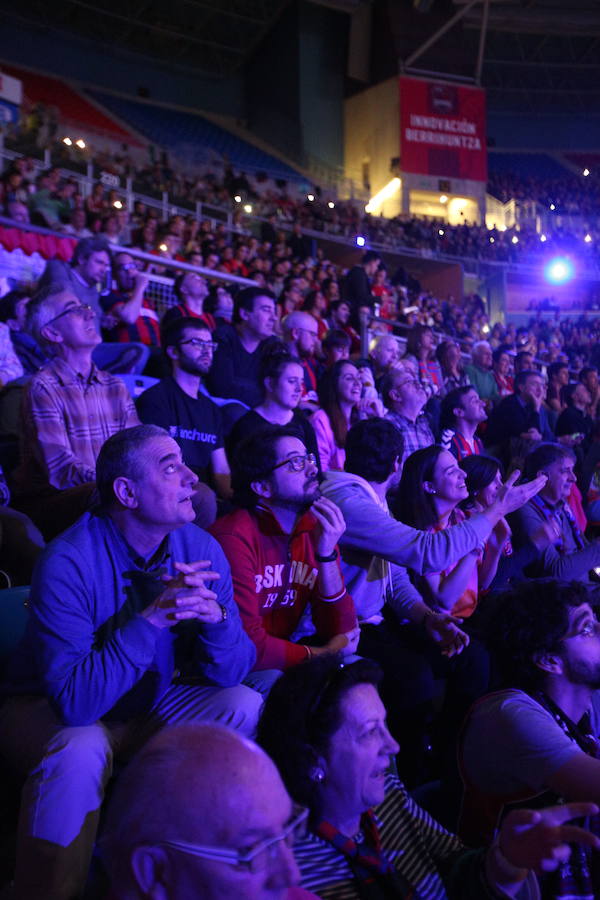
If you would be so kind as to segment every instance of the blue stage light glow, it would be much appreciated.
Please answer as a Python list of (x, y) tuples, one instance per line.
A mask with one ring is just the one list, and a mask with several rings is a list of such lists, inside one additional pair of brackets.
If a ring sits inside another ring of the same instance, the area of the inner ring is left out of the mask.
[(558, 285), (563, 284), (571, 280), (574, 276), (574, 265), (570, 259), (563, 257), (559, 257), (551, 260), (545, 267), (545, 278), (549, 283)]
[(356, 237), (356, 245), (359, 247), (364, 247), (366, 242), (364, 237), (360, 235)]

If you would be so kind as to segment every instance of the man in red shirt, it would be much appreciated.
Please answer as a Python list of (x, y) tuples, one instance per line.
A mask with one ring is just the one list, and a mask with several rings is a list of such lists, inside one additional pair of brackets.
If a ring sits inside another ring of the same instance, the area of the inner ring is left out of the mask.
[(337, 543), (345, 528), (344, 518), (336, 504), (320, 495), (315, 457), (307, 451), (294, 428), (270, 425), (249, 437), (237, 450), (232, 461), (232, 482), (235, 501), (241, 508), (217, 521), (210, 530), (220, 543), (231, 566), (235, 599), (240, 609), (243, 626), (257, 648), (256, 670), (269, 670), (250, 682), (255, 689), (268, 688), (281, 671), (315, 655), (328, 652), (354, 653), (359, 635), (353, 601), (346, 591), (340, 567)]

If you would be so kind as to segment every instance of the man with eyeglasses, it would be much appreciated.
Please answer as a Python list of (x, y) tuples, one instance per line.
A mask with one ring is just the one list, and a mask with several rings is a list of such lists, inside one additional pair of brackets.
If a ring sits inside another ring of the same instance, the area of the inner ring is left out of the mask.
[(30, 302), (27, 313), (28, 328), (43, 349), (53, 358), (32, 377), (24, 394), (21, 412), (21, 463), (14, 476), (14, 505), (33, 519), (47, 539), (55, 536), (75, 521), (89, 505), (94, 489), (96, 459), (103, 442), (117, 431), (139, 423), (133, 402), (122, 380), (115, 375), (98, 369), (92, 360), (92, 351), (101, 342), (95, 311), (61, 284), (51, 285), (38, 293)]
[(117, 253), (113, 260), (113, 272), (117, 288), (101, 298), (102, 307), (107, 316), (115, 320), (116, 324), (107, 334), (107, 339), (119, 342), (137, 342), (155, 348), (160, 347), (160, 335), (159, 316), (148, 300), (145, 295), (149, 280), (149, 273), (140, 270), (132, 256), (127, 253)]
[(435, 441), (429, 420), (423, 410), (428, 398), (426, 392), (410, 367), (404, 364), (397, 364), (397, 368), (390, 370), (383, 378), (380, 386), (383, 402), (388, 411), (386, 416), (402, 434), (403, 444), (402, 464), (414, 451), (433, 445)]
[(307, 810), (294, 808), (274, 764), (257, 745), (222, 727), (206, 724), (186, 724), (166, 729), (143, 748), (121, 776), (110, 801), (104, 833), (100, 843), (101, 854), (111, 882), (111, 897), (115, 900), (141, 900), (158, 895), (166, 900), (231, 900), (308, 900), (316, 895), (297, 887), (299, 872), (293, 856), (293, 842), (303, 834)]
[(320, 496), (316, 460), (306, 449), (296, 430), (288, 426), (268, 426), (250, 436), (237, 447), (232, 460), (232, 482), (235, 503), (241, 508), (217, 521), (210, 530), (222, 546), (231, 566), (235, 600), (239, 606), (243, 625), (258, 650), (255, 671), (246, 683), (258, 690), (267, 691), (281, 671), (315, 655), (330, 652), (353, 653), (359, 637), (353, 601), (347, 592), (341, 572), (337, 543), (345, 528), (344, 520), (336, 504)]
[(229, 465), (225, 454), (222, 416), (219, 408), (202, 390), (203, 381), (211, 368), (216, 345), (208, 328), (200, 319), (179, 316), (163, 332), (163, 350), (171, 366), (172, 374), (141, 394), (137, 401), (137, 408), (141, 421), (162, 426), (179, 443), (186, 463), (200, 479), (201, 485), (195, 503), (200, 520), (196, 522), (206, 527), (216, 518), (216, 503), (208, 486), (212, 484), (221, 498), (229, 498), (231, 494)]
[[(534, 797), (536, 807), (543, 807), (549, 798), (554, 803), (583, 799), (600, 804), (600, 628), (595, 614), (596, 592), (582, 583), (544, 580), (523, 582), (501, 597), (485, 630), (501, 689), (481, 699), (472, 709), (464, 726), (460, 750), (461, 767), (466, 789), (463, 810), (462, 834), (469, 844), (474, 837), (478, 844), (487, 842), (505, 808), (512, 804), (526, 805)], [(600, 873), (594, 856), (582, 847), (580, 852), (573, 852), (567, 866), (562, 862), (556, 873), (542, 874), (542, 897), (600, 897)], [(598, 816), (587, 820), (597, 837), (600, 833)]]

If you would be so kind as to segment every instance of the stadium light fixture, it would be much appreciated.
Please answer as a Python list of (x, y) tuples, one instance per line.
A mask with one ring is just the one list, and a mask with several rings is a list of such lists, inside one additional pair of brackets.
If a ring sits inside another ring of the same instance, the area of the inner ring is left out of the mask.
[(489, 241), (489, 242), (493, 244), (494, 242), (495, 244), (495, 240), (493, 236), (490, 236)]
[(82, 150), (86, 148), (86, 144), (84, 140), (80, 137), (75, 143), (78, 148)]
[(438, 231), (439, 236), (444, 236), (445, 232), (444, 230), (440, 228)]
[(439, 202), (442, 204), (446, 204), (448, 201), (448, 197), (445, 195), (441, 195), (439, 199)]
[(308, 201), (312, 202), (315, 200), (315, 196), (311, 193), (310, 192), (307, 196)]
[(242, 199), (240, 195), (235, 195), (234, 197), (234, 201), (237, 203), (241, 203)]
[(70, 137), (66, 136), (67, 137), (64, 137), (62, 142), (67, 146), (72, 146), (72, 142), (73, 143)]
[(369, 213), (373, 213), (379, 210), (385, 201), (391, 198), (398, 190), (401, 184), (401, 179), (398, 177), (394, 177), (378, 192), (371, 198), (365, 207), (365, 212)]
[(583, 176), (586, 177), (590, 175), (590, 171), (587, 167), (583, 169)]
[(359, 247), (364, 247), (366, 242), (366, 241), (364, 237), (360, 235), (356, 237), (356, 245)]
[(168, 248), (166, 244), (165, 243), (161, 243), (158, 249), (163, 252), (167, 252), (168, 250)]
[(551, 203), (549, 208), (550, 208), (551, 211), (553, 211), (557, 208), (556, 207), (554, 203)]
[(245, 204), (243, 208), (244, 212), (248, 213), (246, 214), (251, 214), (252, 212), (252, 205), (250, 204)]
[(574, 274), (574, 267), (572, 261), (565, 257), (557, 257), (549, 262), (545, 268), (545, 277), (548, 282), (556, 285), (565, 284), (573, 278)]
[(123, 208), (123, 205), (121, 201), (119, 200), (115, 200), (113, 204), (113, 205), (115, 209), (120, 210)]
[(517, 244), (519, 243), (519, 239), (517, 235), (513, 235), (511, 240), (513, 244)]
[(592, 242), (592, 238), (591, 234), (587, 233), (584, 238), (584, 242), (589, 244), (590, 243)]
[(545, 242), (547, 241), (547, 237), (545, 234), (541, 234), (540, 236), (540, 240), (541, 242)]
[(328, 207), (331, 209), (333, 209), (335, 208), (335, 204), (333, 201), (329, 201), (328, 203)]

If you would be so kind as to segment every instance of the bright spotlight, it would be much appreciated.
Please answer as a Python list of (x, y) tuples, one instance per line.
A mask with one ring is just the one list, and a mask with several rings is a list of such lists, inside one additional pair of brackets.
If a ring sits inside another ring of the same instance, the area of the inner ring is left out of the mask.
[(585, 169), (584, 167), (583, 173), (582, 173), (584, 177), (586, 177), (590, 175), (590, 170), (586, 167)]
[(439, 202), (442, 204), (446, 204), (448, 201), (448, 197), (445, 195), (441, 195), (439, 199)]
[(315, 196), (312, 194), (308, 194), (307, 197), (308, 201), (312, 202), (315, 200)]
[(444, 236), (445, 233), (443, 229), (440, 228), (438, 231), (439, 236)]
[(115, 209), (120, 210), (123, 208), (123, 205), (121, 201), (119, 200), (115, 200), (113, 204), (113, 205)]
[(366, 242), (364, 237), (362, 236), (357, 236), (356, 239), (356, 245), (359, 247), (364, 247)]
[(519, 238), (515, 235), (514, 234), (511, 240), (513, 244), (518, 244), (519, 240)]
[(240, 195), (235, 195), (234, 197), (234, 201), (237, 203), (241, 203), (242, 199)]
[(63, 143), (67, 146), (72, 146), (72, 142), (73, 143), (70, 137), (64, 137), (63, 139)]
[(545, 242), (547, 241), (547, 237), (545, 234), (541, 234), (540, 236), (540, 240), (541, 242)]
[(245, 213), (250, 214), (252, 213), (252, 205), (250, 204), (245, 204), (243, 208), (243, 209)]
[(333, 209), (335, 208), (335, 204), (333, 201), (329, 201), (328, 203), (328, 207), (331, 209)]
[(584, 242), (587, 243), (591, 243), (592, 241), (592, 236), (588, 233), (587, 233), (584, 238)]
[(490, 235), (489, 242), (493, 244), (495, 241), (494, 237)]
[(548, 282), (558, 285), (566, 283), (573, 277), (574, 273), (573, 263), (568, 258), (555, 258), (545, 267), (545, 277)]
[(551, 211), (553, 211), (557, 208), (556, 207), (554, 203), (551, 203), (549, 208), (550, 208)]
[(86, 148), (86, 144), (84, 140), (80, 138), (75, 143), (78, 148), (82, 150)]

